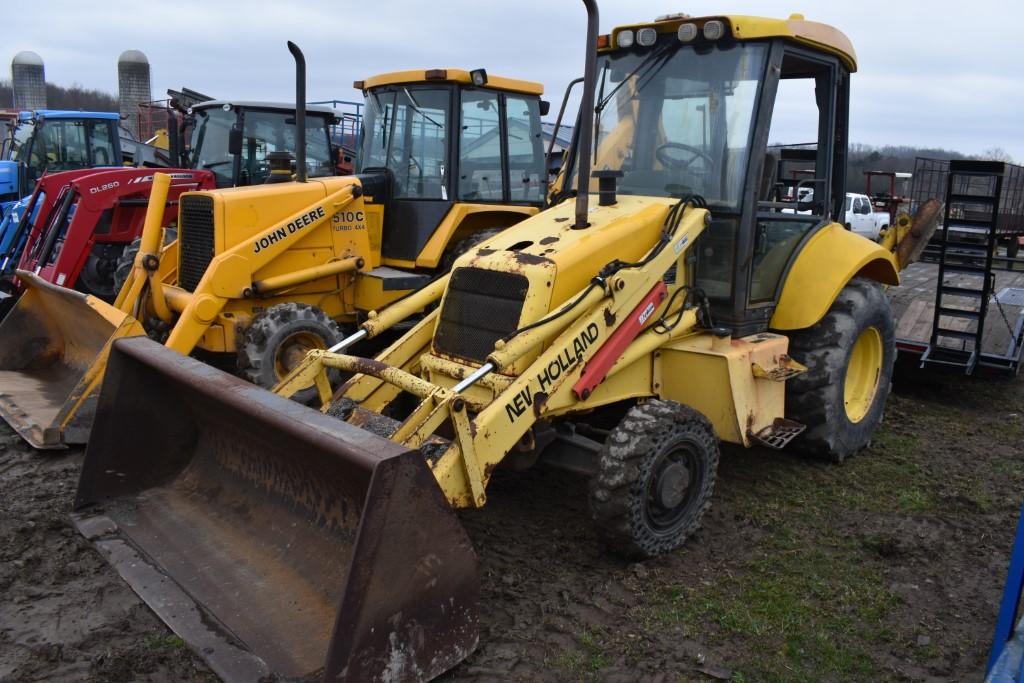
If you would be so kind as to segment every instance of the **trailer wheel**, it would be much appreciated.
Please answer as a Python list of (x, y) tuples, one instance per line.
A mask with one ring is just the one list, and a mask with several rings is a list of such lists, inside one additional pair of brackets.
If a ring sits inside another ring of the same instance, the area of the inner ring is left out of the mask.
[(888, 300), (879, 284), (856, 277), (843, 288), (825, 317), (814, 326), (790, 334), (789, 353), (794, 359), (808, 367), (808, 371), (789, 380), (786, 387), (786, 416), (806, 425), (806, 431), (791, 442), (793, 448), (814, 457), (838, 463), (868, 446), (875, 429), (881, 421), (886, 400), (890, 391), (895, 353), (894, 320)]
[[(116, 297), (120, 292), (128, 278), (133, 268), (135, 259), (140, 249), (141, 243), (141, 236), (136, 238), (126, 246), (117, 260), (113, 275), (114, 283), (114, 287), (113, 296)], [(164, 246), (168, 245), (177, 239), (178, 232), (176, 228), (170, 227), (164, 229), (163, 238)]]
[(671, 401), (653, 399), (643, 404), (633, 407), (609, 435), (598, 457), (598, 470), (591, 481), (590, 508), (599, 535), (614, 552), (632, 558), (645, 558), (667, 553), (681, 546), (700, 526), (703, 515), (710, 505), (719, 459), (718, 440), (709, 421), (696, 410)]
[[(304, 359), (308, 350), (329, 348), (342, 339), (342, 333), (337, 324), (318, 308), (304, 303), (286, 303), (276, 305), (257, 315), (245, 332), (243, 341), (238, 350), (238, 368), (243, 378), (261, 387), (271, 389)], [(311, 384), (291, 397), (297, 402), (309, 403), (318, 397), (316, 387)], [(329, 378), (333, 385), (338, 378), (335, 370)]]

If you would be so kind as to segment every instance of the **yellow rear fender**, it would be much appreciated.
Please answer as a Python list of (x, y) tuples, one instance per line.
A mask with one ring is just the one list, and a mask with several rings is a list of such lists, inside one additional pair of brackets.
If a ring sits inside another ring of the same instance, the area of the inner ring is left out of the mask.
[(781, 296), (770, 322), (770, 327), (779, 330), (803, 329), (814, 325), (825, 315), (842, 288), (854, 277), (863, 277), (888, 285), (899, 285), (898, 266), (893, 254), (878, 244), (849, 231), (837, 223), (826, 225), (810, 238), (798, 255), (786, 277)]
[(440, 264), (446, 250), (461, 239), (481, 230), (508, 227), (538, 213), (539, 209), (534, 206), (499, 206), (488, 204), (456, 203), (450, 210), (416, 259), (414, 266), (424, 268), (436, 268)]

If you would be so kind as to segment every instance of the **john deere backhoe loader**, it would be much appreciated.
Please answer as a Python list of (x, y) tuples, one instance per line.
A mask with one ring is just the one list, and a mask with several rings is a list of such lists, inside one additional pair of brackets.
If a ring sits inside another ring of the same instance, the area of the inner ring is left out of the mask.
[[(458, 257), (452, 273), (369, 319), (334, 349), (314, 351), (270, 394), (141, 338), (116, 342), (76, 498), (76, 523), (156, 612), (228, 681), (274, 673), (292, 677), (322, 670), (324, 680), (421, 680), (436, 676), (465, 657), (477, 643), (475, 555), (453, 509), (482, 507), (494, 468), (547, 462), (591, 475), (590, 508), (601, 535), (613, 550), (635, 558), (670, 552), (696, 530), (711, 501), (721, 441), (778, 448), (791, 445), (818, 457), (839, 461), (863, 449), (883, 414), (894, 356), (893, 319), (881, 286), (898, 284), (898, 270), (927, 231), (904, 220), (884, 247), (851, 233), (835, 222), (843, 206), (849, 76), (856, 66), (852, 45), (840, 31), (796, 16), (781, 20), (734, 16), (672, 17), (621, 27), (599, 38), (596, 5), (584, 0), (589, 10), (586, 75), (577, 135), (566, 177), (581, 192)], [(767, 147), (778, 85), (787, 78), (813, 81), (816, 145), (802, 147), (814, 200), (800, 203), (775, 180), (779, 153)], [(439, 299), (440, 305), (373, 360), (338, 353)], [(324, 403), (324, 414), (284, 399), (312, 382)], [(335, 368), (355, 374), (333, 393), (326, 374)]]
[[(154, 187), (147, 225), (133, 273), (111, 307), (99, 299), (51, 285), (21, 270), (17, 275), (30, 290), (0, 326), (0, 415), (34, 446), (45, 449), (86, 440), (111, 340), (148, 332), (179, 352), (203, 351), (236, 360), (240, 375), (271, 388), (312, 349), (329, 347), (342, 338), (342, 331), (370, 312), (419, 288), (450, 267), (454, 254), (537, 212), (543, 206), (546, 179), (540, 126), (542, 85), (453, 68), (389, 73), (356, 84), (366, 92), (364, 147), (356, 176), (307, 178), (307, 149), (326, 145), (326, 140), (307, 139), (304, 125), (295, 126), (296, 140), (280, 140), (275, 153), (265, 154), (273, 168), (265, 185), (181, 194), (178, 242), (161, 256), (159, 218), (167, 193)], [(304, 63), (294, 47), (300, 66), (297, 113), (305, 119)], [(291, 181), (288, 147), (298, 149), (296, 182)]]

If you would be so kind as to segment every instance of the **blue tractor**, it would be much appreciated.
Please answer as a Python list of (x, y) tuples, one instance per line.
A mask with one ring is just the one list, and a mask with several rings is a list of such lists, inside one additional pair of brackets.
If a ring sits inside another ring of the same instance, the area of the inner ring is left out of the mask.
[(3, 145), (3, 157), (0, 161), (0, 255), (20, 254), (19, 245), (11, 244), (17, 234), (16, 229), (21, 212), (39, 177), (44, 173), (102, 166), (121, 166), (124, 160), (118, 123), (120, 118), (117, 113), (52, 110), (37, 110), (18, 113), (13, 132)]

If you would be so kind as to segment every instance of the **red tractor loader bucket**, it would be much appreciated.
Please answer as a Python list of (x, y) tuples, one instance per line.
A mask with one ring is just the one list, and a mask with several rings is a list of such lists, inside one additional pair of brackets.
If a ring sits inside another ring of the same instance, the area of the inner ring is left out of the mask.
[(95, 398), (96, 373), (102, 373), (106, 355), (113, 338), (145, 334), (143, 327), (135, 319), (95, 297), (54, 285), (24, 271), (16, 271), (26, 291), (0, 325), (0, 416), (35, 448), (62, 448), (67, 443), (84, 443), (89, 434)]
[(432, 679), (464, 659), (477, 646), (477, 555), (421, 454), (262, 389), (143, 338), (131, 338), (113, 344), (77, 493), (73, 521), (150, 607), (227, 681), (251, 681), (270, 674), (291, 678), (319, 674), (329, 681), (399, 681)]

